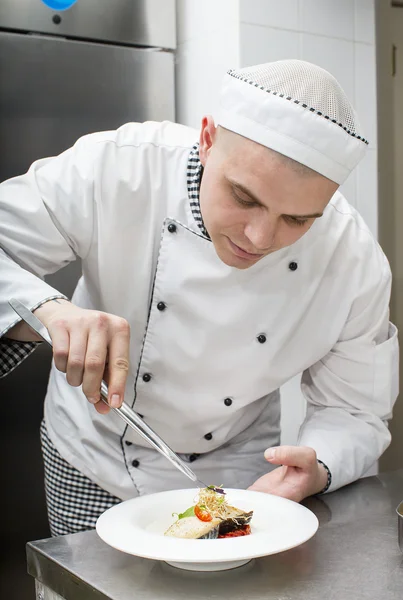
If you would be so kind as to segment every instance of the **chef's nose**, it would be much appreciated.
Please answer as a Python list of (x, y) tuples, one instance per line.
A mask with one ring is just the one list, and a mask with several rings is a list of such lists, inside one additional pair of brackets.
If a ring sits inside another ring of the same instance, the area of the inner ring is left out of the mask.
[(277, 220), (268, 215), (264, 218), (256, 219), (252, 221), (248, 222), (244, 230), (244, 233), (255, 249), (262, 252), (269, 250), (274, 244), (277, 227)]

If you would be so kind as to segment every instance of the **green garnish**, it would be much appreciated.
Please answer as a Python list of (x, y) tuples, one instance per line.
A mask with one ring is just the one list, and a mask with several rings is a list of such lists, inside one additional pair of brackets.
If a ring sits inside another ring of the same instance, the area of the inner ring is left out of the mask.
[(182, 513), (173, 513), (172, 516), (177, 516), (178, 519), (186, 518), (187, 517), (191, 517), (195, 516), (194, 508), (196, 507), (192, 506)]

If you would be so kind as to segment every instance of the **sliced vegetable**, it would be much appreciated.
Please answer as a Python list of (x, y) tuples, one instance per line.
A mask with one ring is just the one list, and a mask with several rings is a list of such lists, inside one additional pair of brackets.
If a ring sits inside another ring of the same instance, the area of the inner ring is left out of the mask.
[(202, 521), (207, 522), (212, 520), (212, 516), (210, 512), (208, 511), (204, 505), (196, 505), (194, 508), (194, 513), (197, 518)]

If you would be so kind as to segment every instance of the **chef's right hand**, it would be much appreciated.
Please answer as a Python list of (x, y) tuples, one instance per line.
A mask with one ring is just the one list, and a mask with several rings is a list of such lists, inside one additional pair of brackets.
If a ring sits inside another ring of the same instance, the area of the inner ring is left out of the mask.
[(129, 368), (129, 351), (130, 329), (128, 322), (124, 319), (114, 315), (99, 311), (80, 308), (64, 299), (59, 299), (52, 301), (48, 301), (33, 312), (48, 330), (52, 340), (54, 361), (57, 369), (65, 373), (68, 384), (76, 387), (82, 385), (83, 392), (89, 401), (94, 404), (97, 411), (102, 414), (109, 412), (110, 408), (100, 400), (100, 390), (102, 378), (107, 380), (109, 389), (108, 400), (111, 407), (119, 407), (123, 401), (126, 381)]

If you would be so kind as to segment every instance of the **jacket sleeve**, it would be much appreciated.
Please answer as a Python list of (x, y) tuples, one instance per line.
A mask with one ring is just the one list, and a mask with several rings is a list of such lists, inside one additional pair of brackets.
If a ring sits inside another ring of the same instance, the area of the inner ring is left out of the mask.
[(302, 374), (302, 391), (307, 401), (307, 414), (299, 435), (298, 444), (315, 448), (318, 457), (329, 467), (332, 475), (331, 491), (356, 480), (369, 469), (389, 445), (391, 437), (386, 423), (392, 417), (392, 409), (398, 393), (398, 352), (397, 329), (389, 321), (389, 307), (391, 275), (386, 259), (382, 253), (382, 260), (366, 266), (367, 274), (358, 287), (359, 291), (352, 306), (349, 317), (337, 342), (329, 353)]
[[(94, 225), (94, 164), (103, 146), (97, 143), (99, 134), (94, 134), (80, 139), (73, 147), (56, 157), (36, 161), (24, 175), (6, 181), (0, 185), (0, 338), (20, 320), (7, 302), (14, 296), (28, 306), (32, 310), (48, 299), (65, 296), (44, 282), (44, 276), (55, 272), (78, 257), (85, 257), (90, 247)], [(6, 345), (3, 338), (3, 367), (5, 361)], [(9, 345), (7, 349), (8, 359), (11, 351)], [(34, 348), (26, 346), (28, 353)]]

